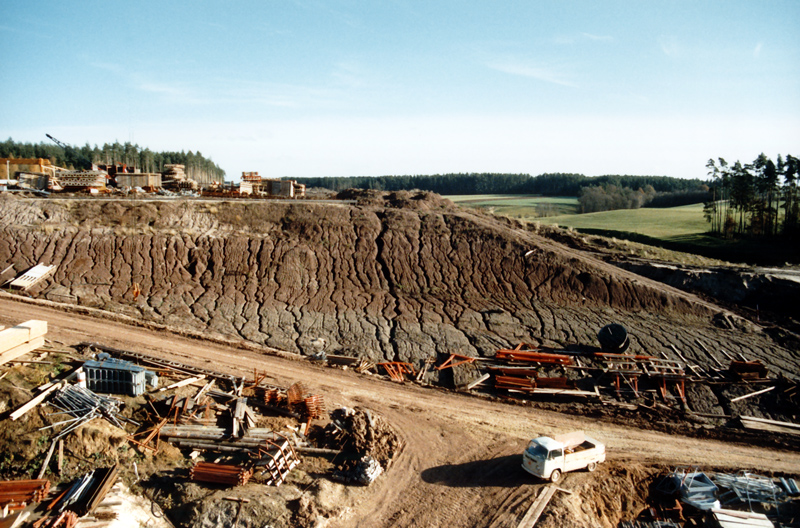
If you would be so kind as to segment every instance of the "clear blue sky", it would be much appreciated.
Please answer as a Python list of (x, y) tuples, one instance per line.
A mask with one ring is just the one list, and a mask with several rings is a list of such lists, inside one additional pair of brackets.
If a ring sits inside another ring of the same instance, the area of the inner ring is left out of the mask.
[(256, 171), (267, 177), (345, 175), (427, 174), (454, 172), (579, 172), (587, 175), (640, 174), (705, 178), (708, 157), (751, 162), (758, 154), (800, 154), (800, 0), (584, 1), (293, 0), (227, 1), (92, 1), (2, 0), (0, 12), (0, 135), (26, 142), (46, 141), (45, 132), (73, 145), (129, 141), (154, 150), (198, 150), (218, 163), (232, 180), (238, 180), (242, 171)]

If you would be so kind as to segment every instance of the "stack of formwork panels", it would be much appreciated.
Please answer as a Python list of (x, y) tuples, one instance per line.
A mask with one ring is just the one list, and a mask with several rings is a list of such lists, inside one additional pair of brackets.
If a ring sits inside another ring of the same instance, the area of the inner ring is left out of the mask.
[(44, 336), (47, 332), (47, 321), (31, 320), (16, 326), (0, 331), (0, 365), (16, 359), (25, 354), (43, 346), (45, 342)]
[(12, 281), (9, 286), (12, 288), (17, 289), (26, 290), (43, 280), (53, 272), (56, 266), (52, 265), (48, 265), (38, 264), (27, 271), (23, 274)]
[(128, 361), (112, 358), (102, 358), (98, 360), (87, 360), (83, 366), (86, 377), (87, 388), (95, 392), (114, 394), (123, 394), (135, 397), (146, 392), (147, 378), (156, 376), (143, 368)]

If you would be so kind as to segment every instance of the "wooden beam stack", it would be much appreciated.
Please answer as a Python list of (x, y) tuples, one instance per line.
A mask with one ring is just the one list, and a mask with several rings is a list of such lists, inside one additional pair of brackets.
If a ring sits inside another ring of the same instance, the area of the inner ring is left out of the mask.
[(43, 346), (45, 342), (45, 336), (47, 332), (47, 321), (31, 320), (13, 327), (0, 331), (0, 365), (12, 361), (25, 354)]

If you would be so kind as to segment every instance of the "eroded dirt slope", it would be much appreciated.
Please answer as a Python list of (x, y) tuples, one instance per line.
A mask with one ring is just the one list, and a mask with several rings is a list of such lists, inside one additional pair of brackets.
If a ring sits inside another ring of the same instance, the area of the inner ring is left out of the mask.
[(632, 337), (632, 349), (674, 356), (670, 344), (678, 347), (689, 362), (708, 363), (710, 359), (697, 342), (767, 362), (788, 373), (800, 372), (799, 360), (744, 321), (728, 330), (713, 325), (720, 309), (690, 295), (617, 268), (540, 236), (528, 226), (455, 207), (450, 202), (430, 193), (350, 193), (356, 203), (69, 200), (3, 200), (0, 216), (0, 266), (18, 273), (38, 263), (56, 264), (56, 273), (29, 294), (51, 300), (101, 308), (156, 322), (239, 338), (285, 350), (311, 354), (323, 347), (330, 353), (359, 354), (377, 360), (415, 361), (438, 354), (492, 355), (496, 349), (524, 341), (554, 346), (595, 345), (597, 330), (612, 321), (625, 325)]

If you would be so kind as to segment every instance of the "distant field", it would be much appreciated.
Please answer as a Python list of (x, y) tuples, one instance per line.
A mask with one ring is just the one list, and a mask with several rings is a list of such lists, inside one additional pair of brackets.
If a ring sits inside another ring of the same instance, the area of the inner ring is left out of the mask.
[(692, 204), (694, 205), (663, 209), (646, 208), (630, 210), (620, 210), (574, 215), (565, 215), (537, 219), (542, 223), (576, 228), (582, 230), (586, 229), (635, 233), (663, 240), (685, 242), (689, 242), (709, 231), (709, 225), (703, 215), (703, 204)]
[(495, 213), (517, 218), (534, 219), (544, 215), (569, 215), (577, 213), (577, 197), (547, 197), (536, 195), (448, 195), (444, 197), (462, 206), (488, 209)]
[(531, 195), (452, 195), (446, 197), (461, 206), (487, 209), (494, 213), (529, 221), (574, 228), (581, 232), (637, 242), (670, 250), (700, 255), (721, 260), (766, 265), (777, 265), (789, 262), (797, 262), (800, 257), (796, 248), (791, 244), (778, 244), (768, 241), (742, 240), (726, 240), (708, 235), (710, 226), (703, 216), (703, 204), (661, 209), (649, 208), (610, 211), (597, 213), (577, 214), (577, 199), (573, 197), (546, 197)]

